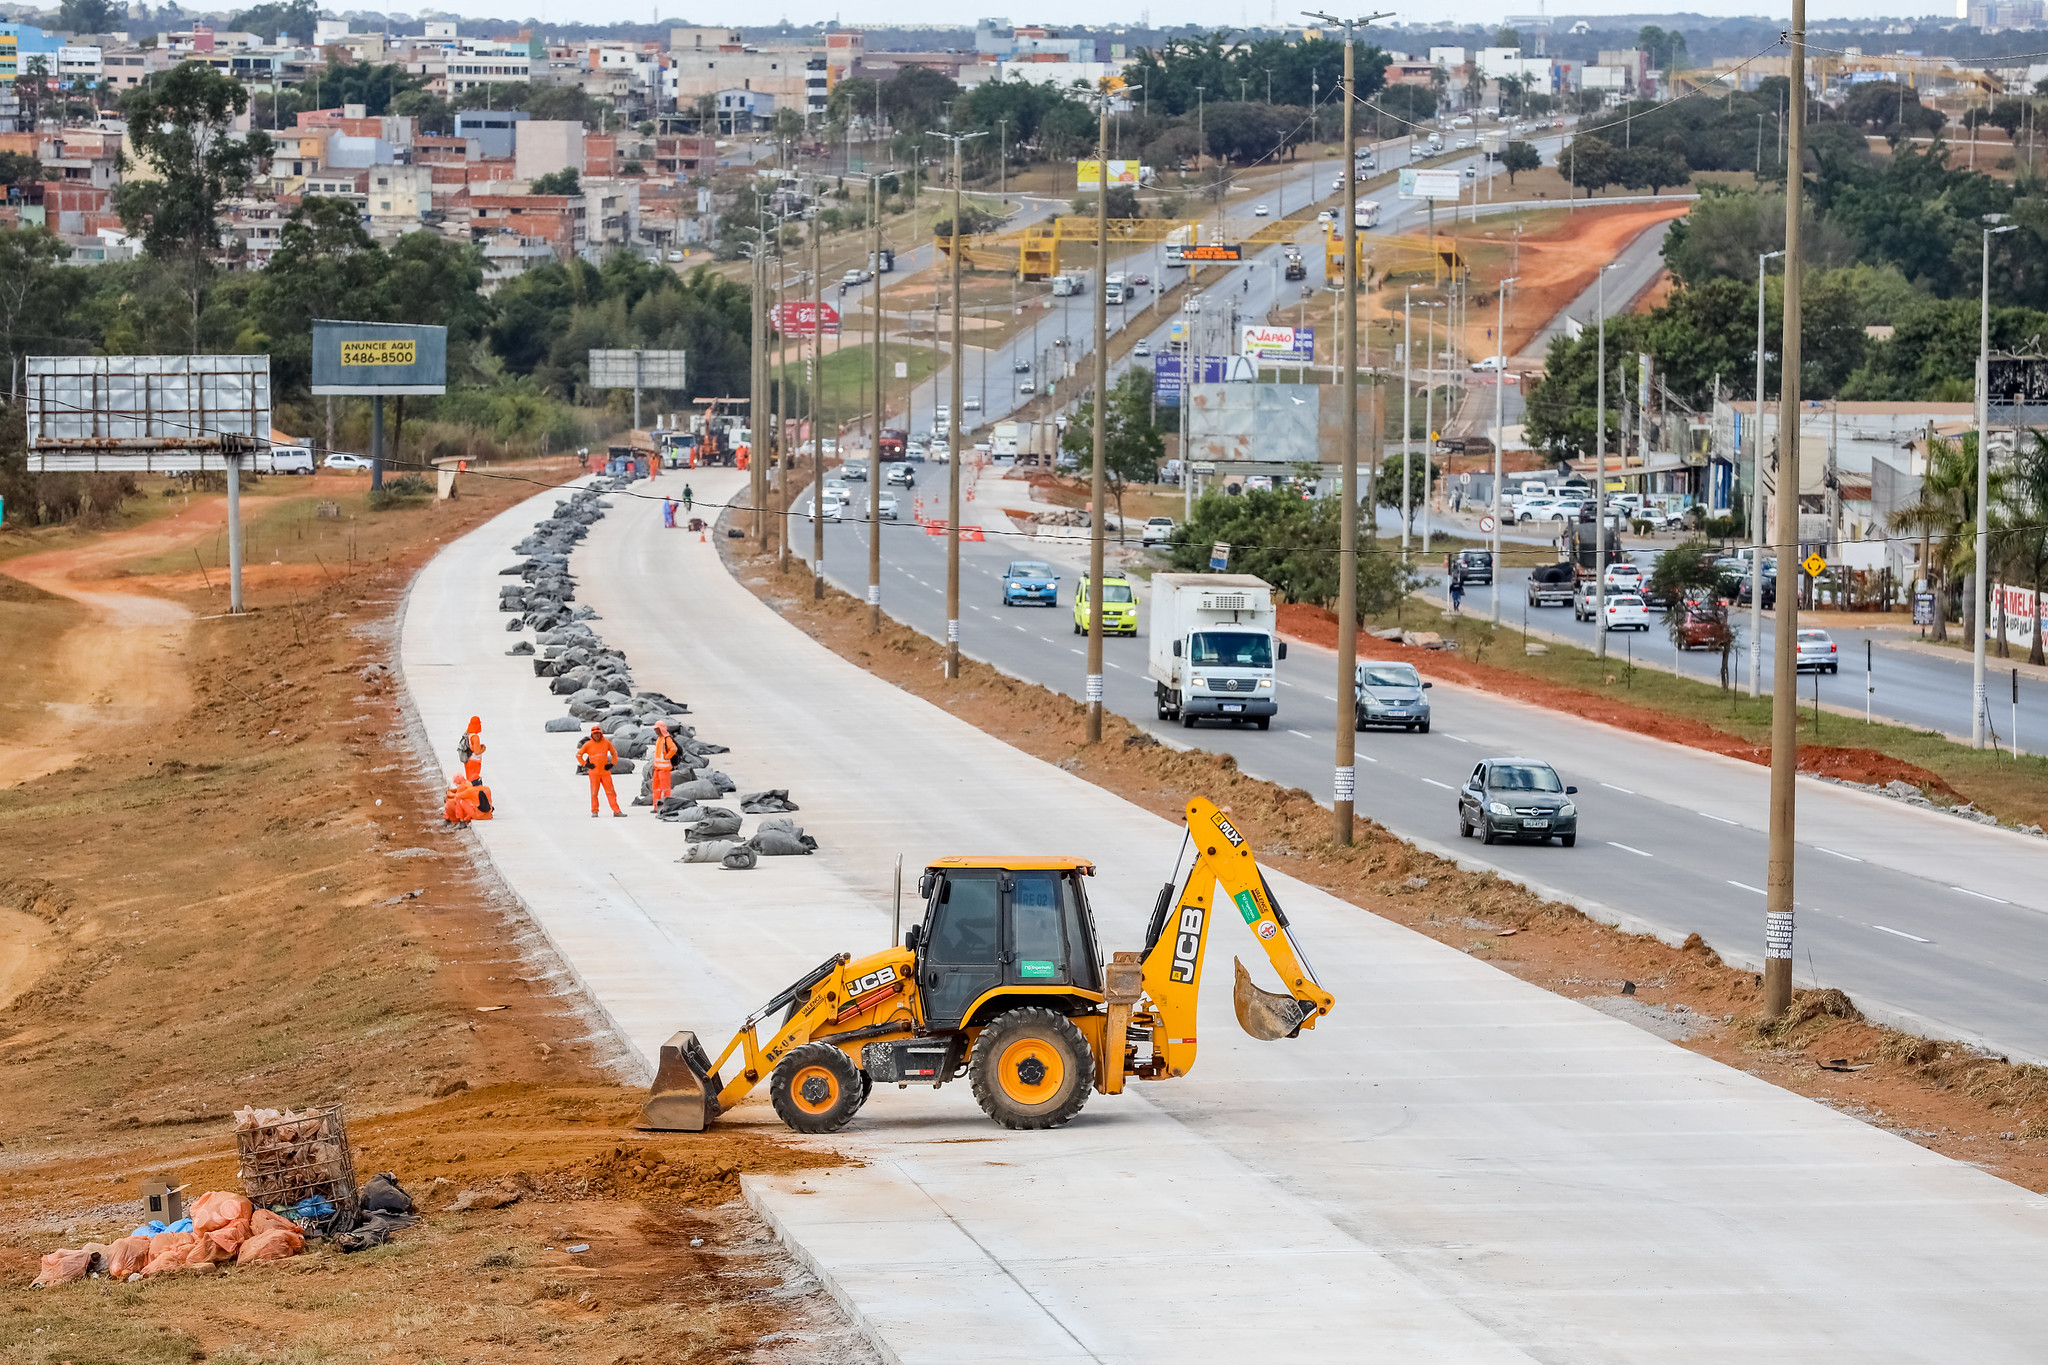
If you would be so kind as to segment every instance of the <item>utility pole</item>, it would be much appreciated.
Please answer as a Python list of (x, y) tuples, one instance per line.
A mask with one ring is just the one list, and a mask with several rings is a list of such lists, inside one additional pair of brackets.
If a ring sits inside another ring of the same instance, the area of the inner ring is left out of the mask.
[(1339, 300), (1339, 323), (1343, 355), (1341, 398), (1344, 419), (1340, 474), (1339, 600), (1337, 629), (1336, 732), (1333, 780), (1333, 842), (1348, 846), (1353, 840), (1356, 758), (1356, 681), (1358, 482), (1358, 395), (1356, 158), (1354, 29), (1387, 15), (1342, 20), (1311, 12), (1307, 16), (1344, 29), (1343, 102), (1343, 194), (1344, 278)]
[[(813, 217), (811, 227), (813, 293), (812, 359), (809, 414), (812, 443), (814, 511), (821, 510), (817, 501), (822, 495), (824, 484), (821, 411), (822, 403), (822, 351), (824, 294), (821, 227), (817, 218)], [(824, 518), (820, 515), (813, 517), (813, 600), (822, 601), (825, 595), (824, 565)], [(786, 477), (786, 462), (778, 455), (778, 470)], [(785, 524), (785, 540), (789, 530)]]
[[(761, 550), (765, 554), (775, 536), (768, 495), (770, 471), (783, 463), (788, 403), (787, 387), (783, 382), (787, 352), (787, 332), (780, 329), (788, 316), (784, 309), (787, 268), (782, 237), (783, 219), (778, 215), (775, 219), (774, 282), (775, 304), (770, 331), (774, 341), (774, 362), (770, 370), (770, 422), (766, 440), (757, 443), (758, 448), (750, 462), (750, 469), (757, 469), (760, 494), (757, 505), (761, 509), (762, 529)], [(821, 572), (821, 565), (814, 564), (814, 575)]]
[(1109, 189), (1108, 134), (1111, 82), (1105, 79), (1098, 90), (1098, 194), (1096, 220), (1097, 267), (1093, 308), (1094, 336), (1094, 402), (1092, 412), (1093, 465), (1091, 479), (1088, 642), (1086, 656), (1085, 695), (1087, 708), (1086, 737), (1089, 744), (1099, 743), (1102, 736), (1103, 686), (1102, 598), (1105, 567), (1106, 468), (1105, 421), (1108, 393), (1106, 294), (1108, 227), (1107, 197)]
[(961, 268), (963, 252), (961, 178), (962, 147), (965, 141), (985, 134), (953, 134), (929, 133), (953, 144), (953, 210), (950, 259), (951, 307), (953, 322), (951, 357), (951, 411), (948, 426), (949, 459), (947, 557), (947, 634), (945, 676), (953, 680), (959, 678), (960, 526), (962, 459), (964, 336), (961, 327)]
[[(1752, 560), (1750, 574), (1751, 595), (1749, 658), (1749, 695), (1754, 698), (1760, 695), (1762, 554), (1765, 542), (1764, 520), (1762, 419), (1765, 397), (1765, 290), (1767, 261), (1785, 255), (1782, 251), (1759, 254), (1755, 401), (1756, 419), (1751, 441), (1753, 469), (1752, 505), (1749, 537)], [(1779, 448), (1783, 449), (1785, 441), (1782, 430), (1779, 435)]]
[[(765, 325), (767, 240), (764, 232), (760, 233), (753, 256), (753, 306), (750, 310), (752, 369), (750, 412), (749, 420), (752, 436), (749, 464), (749, 487), (756, 538), (765, 537), (765, 525), (758, 496), (756, 478), (760, 462), (755, 453), (761, 445), (767, 410), (767, 374)], [(757, 195), (757, 225), (759, 220)]]
[[(1977, 402), (1977, 426), (1976, 493), (1972, 622), (1973, 640), (1973, 699), (1972, 744), (1975, 749), (1984, 749), (1988, 724), (1985, 629), (1987, 624), (1988, 482), (1991, 395), (1988, 370), (1989, 344), (1989, 245), (1991, 236), (2014, 230), (2013, 224), (1985, 228), (1982, 239), (1982, 279), (1980, 301), (1980, 346), (1976, 376)], [(1987, 221), (1994, 221), (2004, 215), (1987, 215)]]
[[(1781, 582), (1775, 609), (1774, 655), (1778, 674), (1773, 692), (1769, 847), (1763, 1015), (1767, 1020), (1779, 1020), (1790, 1006), (1794, 927), (1794, 896), (1798, 711), (1796, 677), (1798, 596)], [(1803, 131), (1806, 110), (1805, 51), (1806, 0), (1791, 0), (1789, 108), (1787, 124), (1785, 272), (1776, 540), (1779, 570), (1797, 572), (1799, 463), (1799, 407), (1801, 391), (1800, 235), (1803, 192)]]
[(1504, 336), (1505, 298), (1509, 288), (1518, 281), (1516, 276), (1501, 280), (1498, 288), (1496, 337), (1500, 364), (1494, 374), (1496, 392), (1492, 486), (1493, 526), (1491, 541), (1492, 565), (1490, 592), (1492, 603), (1491, 623), (1498, 625), (1501, 619), (1501, 594), (1499, 582), (1501, 559), (1503, 501), (1502, 497), (1503, 467), (1505, 360)]
[(1595, 654), (1597, 659), (1606, 659), (1608, 643), (1604, 611), (1604, 581), (1606, 566), (1604, 523), (1604, 498), (1606, 467), (1606, 397), (1604, 275), (1611, 266), (1602, 266), (1596, 275), (1596, 304), (1598, 335), (1596, 354), (1596, 555), (1595, 596)]
[(1410, 547), (1410, 533), (1412, 486), (1411, 455), (1412, 417), (1412, 291), (1414, 286), (1412, 282), (1404, 290), (1403, 355), (1402, 512), (1401, 543), (1403, 565), (1407, 564)]
[[(881, 627), (881, 562), (879, 500), (883, 488), (880, 444), (886, 417), (884, 367), (884, 336), (882, 286), (882, 236), (879, 175), (869, 175), (869, 202), (872, 236), (872, 263), (871, 267), (873, 415), (870, 432), (870, 512), (867, 597), (869, 634), (878, 634)], [(844, 324), (842, 319), (842, 341), (844, 345)]]

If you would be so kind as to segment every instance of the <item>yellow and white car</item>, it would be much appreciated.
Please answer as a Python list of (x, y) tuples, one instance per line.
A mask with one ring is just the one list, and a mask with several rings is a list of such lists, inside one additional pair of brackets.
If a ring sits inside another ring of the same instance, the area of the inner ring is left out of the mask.
[[(1103, 586), (1102, 627), (1104, 635), (1122, 634), (1135, 637), (1138, 628), (1137, 601), (1135, 593), (1128, 579), (1120, 575), (1106, 575)], [(1073, 605), (1074, 634), (1085, 634), (1089, 631), (1091, 582), (1085, 575), (1080, 579)]]

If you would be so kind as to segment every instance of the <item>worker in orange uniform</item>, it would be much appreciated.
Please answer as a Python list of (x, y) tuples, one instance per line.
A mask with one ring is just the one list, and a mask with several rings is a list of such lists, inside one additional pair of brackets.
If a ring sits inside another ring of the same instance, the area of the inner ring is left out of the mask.
[(678, 744), (670, 734), (665, 722), (656, 722), (657, 736), (653, 746), (652, 773), (652, 798), (656, 806), (670, 795), (673, 763), (680, 753)]
[(444, 799), (444, 818), (451, 824), (462, 826), (479, 817), (479, 811), (473, 800), (474, 790), (470, 781), (463, 773), (457, 773), (451, 777), (450, 785)]
[(588, 775), (590, 783), (591, 817), (596, 819), (599, 814), (599, 795), (600, 789), (608, 800), (615, 817), (624, 818), (625, 813), (621, 808), (613, 785), (612, 770), (618, 759), (616, 750), (604, 733), (601, 726), (593, 723), (589, 738), (577, 749), (578, 771)]
[(479, 820), (491, 820), (494, 816), (494, 804), (490, 789), (478, 778), (468, 779), (467, 784), (470, 789), (470, 798), (477, 812), (472, 818)]
[(481, 737), (481, 718), (472, 716), (466, 731), (458, 742), (458, 756), (463, 762), (466, 775), (473, 784), (480, 780), (482, 757), (486, 749)]

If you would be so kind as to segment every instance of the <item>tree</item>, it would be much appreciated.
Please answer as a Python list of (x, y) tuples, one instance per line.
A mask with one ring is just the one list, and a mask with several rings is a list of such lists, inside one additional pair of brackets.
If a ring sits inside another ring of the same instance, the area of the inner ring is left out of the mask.
[(1494, 40), (1494, 46), (1519, 51), (1521, 47), (1521, 40), (1518, 30), (1512, 27), (1503, 27), (1497, 30)]
[(1542, 164), (1540, 154), (1533, 144), (1525, 141), (1511, 141), (1504, 146), (1501, 156), (1501, 165), (1509, 175), (1512, 188), (1517, 172), (1538, 170)]
[(71, 250), (47, 231), (32, 228), (0, 231), (0, 343), (5, 346), (10, 365), (14, 356), (37, 348), (16, 344), (15, 327), (24, 318), (40, 312), (34, 302), (47, 290), (52, 267), (69, 255)]
[(1917, 91), (1900, 82), (1882, 81), (1859, 84), (1852, 87), (1836, 113), (1843, 122), (1893, 139), (1939, 133), (1945, 121), (1941, 112), (1923, 106)]
[(12, 152), (0, 152), (0, 185), (24, 185), (36, 183), (44, 178), (44, 169), (40, 161), (32, 154)]
[(312, 0), (273, 0), (234, 15), (228, 24), (232, 30), (253, 33), (266, 43), (281, 35), (299, 43), (310, 44), (315, 36), (318, 7)]
[(1616, 148), (1600, 136), (1582, 133), (1563, 149), (1558, 159), (1569, 184), (1584, 189), (1589, 199), (1594, 192), (1617, 182), (1620, 156)]
[[(1212, 490), (1197, 501), (1188, 523), (1175, 531), (1170, 554), (1176, 572), (1205, 571), (1211, 544), (1219, 540), (1233, 545), (1232, 570), (1262, 577), (1292, 601), (1335, 607), (1341, 585), (1337, 552), (1344, 510), (1340, 498), (1324, 498), (1308, 501), (1290, 493), (1255, 491), (1234, 498)], [(1411, 590), (1417, 578), (1394, 554), (1360, 553), (1357, 557), (1356, 600), (1361, 617), (1389, 610)]]
[(1498, 112), (1506, 114), (1518, 107), (1524, 94), (1524, 79), (1518, 75), (1504, 75), (1495, 80)]
[(1720, 596), (1724, 576), (1714, 563), (1720, 549), (1713, 542), (1699, 538), (1680, 543), (1660, 556), (1650, 576), (1649, 596), (1666, 601), (1664, 621), (1674, 646), (1681, 650), (1703, 646), (1714, 650), (1720, 655), (1720, 685), (1725, 692), (1730, 686), (1730, 661), (1738, 636), (1730, 622), (1726, 601)]
[(885, 112), (897, 130), (919, 135), (939, 125), (944, 111), (960, 94), (959, 88), (951, 79), (928, 67), (908, 66), (881, 87), (881, 100)]
[(572, 167), (566, 167), (561, 170), (541, 175), (531, 182), (530, 193), (537, 195), (575, 195), (581, 192), (579, 173)]
[(1687, 45), (1685, 37), (1675, 30), (1666, 30), (1656, 25), (1649, 25), (1642, 28), (1638, 34), (1637, 45), (1649, 55), (1651, 67), (1668, 73), (1685, 59)]
[[(1163, 434), (1153, 423), (1153, 376), (1147, 367), (1132, 367), (1112, 387), (1104, 418), (1104, 474), (1117, 505), (1119, 525), (1123, 522), (1122, 497), (1126, 483), (1156, 481), (1164, 452)], [(1085, 469), (1093, 466), (1093, 399), (1084, 401), (1061, 435), (1061, 450), (1075, 457)]]
[[(1929, 556), (1925, 568), (1937, 603), (1932, 639), (1946, 641), (1950, 594), (1975, 568), (1977, 441), (1975, 432), (1956, 440), (1931, 442), (1924, 477), (1916, 501), (1891, 513), (1887, 528), (1895, 532), (1918, 533), (1929, 545)], [(2004, 498), (2005, 472), (1995, 467), (1988, 471), (1987, 482), (1994, 506)]]
[(152, 77), (129, 96), (123, 106), (133, 147), (156, 173), (156, 178), (126, 180), (114, 203), (126, 229), (141, 237), (147, 253), (162, 260), (183, 259), (190, 305), (192, 350), (198, 350), (198, 329), (206, 279), (222, 243), (218, 217), (224, 203), (248, 189), (271, 150), (271, 139), (261, 130), (234, 137), (231, 123), (248, 107), (248, 93), (240, 83), (204, 64), (184, 63)]
[(118, 10), (110, 0), (63, 0), (59, 7), (57, 28), (79, 35), (95, 35), (114, 31), (124, 11)]
[[(1409, 480), (1407, 505), (1411, 531), (1426, 501), (1435, 476), (1441, 472), (1422, 450), (1415, 450), (1407, 458)], [(1401, 477), (1404, 458), (1397, 453), (1384, 459), (1378, 475), (1373, 481), (1379, 506), (1399, 511), (1402, 506)]]
[(1665, 186), (1683, 185), (1691, 179), (1690, 168), (1682, 155), (1667, 149), (1649, 146), (1637, 146), (1621, 153), (1615, 173), (1615, 182), (1627, 188), (1648, 188), (1652, 194), (1659, 194)]

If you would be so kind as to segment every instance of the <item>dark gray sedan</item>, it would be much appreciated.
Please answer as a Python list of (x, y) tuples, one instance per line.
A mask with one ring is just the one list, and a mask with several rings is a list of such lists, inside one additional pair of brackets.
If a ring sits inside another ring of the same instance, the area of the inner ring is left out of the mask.
[(1577, 834), (1576, 786), (1566, 786), (1551, 765), (1538, 760), (1508, 757), (1482, 761), (1476, 765), (1457, 794), (1459, 835), (1470, 838), (1476, 830), (1488, 845), (1504, 840), (1529, 840), (1544, 842), (1555, 836), (1565, 848), (1575, 846)]

